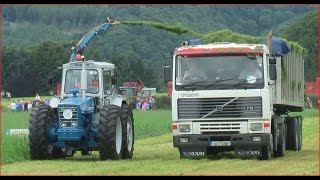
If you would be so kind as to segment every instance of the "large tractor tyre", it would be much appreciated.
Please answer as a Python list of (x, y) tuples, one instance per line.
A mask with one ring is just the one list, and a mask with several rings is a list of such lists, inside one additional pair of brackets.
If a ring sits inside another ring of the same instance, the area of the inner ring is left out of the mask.
[(126, 104), (122, 105), (122, 123), (123, 141), (122, 147), (123, 149), (122, 153), (122, 158), (125, 159), (132, 159), (133, 155), (134, 147), (134, 122), (132, 110), (130, 106)]
[(280, 131), (277, 145), (277, 149), (274, 153), (274, 156), (277, 157), (283, 157), (285, 154), (286, 146), (286, 142), (287, 128), (285, 123), (283, 121), (279, 127), (279, 131)]
[(288, 117), (286, 123), (287, 121), (287, 140), (286, 138), (287, 148), (288, 150), (292, 150), (297, 151), (299, 148), (299, 126), (298, 119), (295, 117)]
[(300, 151), (302, 148), (302, 123), (303, 117), (301, 116), (297, 116), (298, 126), (298, 150)]
[(29, 121), (29, 143), (30, 149), (31, 159), (36, 160), (52, 159), (61, 158), (65, 157), (65, 155), (61, 148), (56, 148), (51, 145), (49, 145), (49, 131), (50, 127), (54, 126), (54, 121), (51, 107), (49, 106), (43, 105), (39, 105), (39, 106), (31, 109), (31, 111)]
[(123, 140), (122, 133), (121, 111), (121, 108), (117, 106), (113, 105), (108, 105), (110, 106), (104, 106), (101, 110), (101, 111), (98, 128), (99, 132), (98, 139), (98, 147), (100, 155), (100, 159), (102, 160), (113, 159), (120, 159), (122, 154), (122, 138)]

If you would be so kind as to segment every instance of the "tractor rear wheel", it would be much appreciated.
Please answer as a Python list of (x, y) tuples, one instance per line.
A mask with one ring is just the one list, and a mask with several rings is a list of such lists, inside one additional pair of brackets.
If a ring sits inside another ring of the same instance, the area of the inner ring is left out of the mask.
[(134, 122), (132, 110), (130, 106), (126, 104), (123, 104), (122, 107), (122, 123), (123, 141), (123, 146), (122, 144), (123, 151), (122, 158), (125, 159), (132, 159), (133, 155), (134, 145)]
[(31, 159), (35, 160), (52, 159), (65, 157), (65, 155), (61, 148), (57, 148), (52, 146), (53, 145), (49, 145), (49, 131), (54, 125), (54, 120), (52, 110), (53, 109), (49, 106), (43, 105), (39, 105), (39, 106), (31, 109), (31, 111), (29, 121), (29, 143), (30, 149)]
[(121, 111), (121, 108), (117, 106), (113, 105), (108, 105), (110, 106), (104, 106), (101, 110), (101, 111), (98, 128), (99, 133), (98, 138), (98, 147), (100, 155), (100, 159), (102, 160), (111, 159), (119, 159), (121, 158), (122, 150), (122, 138), (123, 140), (122, 133)]

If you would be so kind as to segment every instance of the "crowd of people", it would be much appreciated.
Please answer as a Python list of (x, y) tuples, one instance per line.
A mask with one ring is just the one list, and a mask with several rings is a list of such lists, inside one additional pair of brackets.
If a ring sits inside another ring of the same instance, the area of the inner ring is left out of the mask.
[(41, 100), (41, 98), (38, 93), (37, 93), (34, 100), (32, 101), (26, 101), (23, 99), (22, 101), (18, 100), (17, 101), (13, 101), (9, 104), (9, 108), (10, 108), (12, 112), (19, 112), (26, 111), (30, 111), (32, 107), (39, 106), (37, 105), (42, 104), (49, 105), (49, 101), (47, 97), (46, 96), (45, 100)]
[(145, 110), (143, 111), (155, 109), (155, 101), (154, 97), (150, 96), (150, 97), (141, 98), (137, 97), (136, 100), (135, 108), (138, 110)]

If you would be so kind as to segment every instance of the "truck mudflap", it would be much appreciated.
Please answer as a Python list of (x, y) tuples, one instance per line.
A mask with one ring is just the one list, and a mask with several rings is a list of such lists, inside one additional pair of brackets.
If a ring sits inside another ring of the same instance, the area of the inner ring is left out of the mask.
[(241, 147), (241, 146), (239, 147), (235, 147), (235, 156), (238, 157), (251, 157), (256, 156), (254, 157), (261, 156), (262, 156), (262, 146)]
[(180, 154), (180, 158), (197, 159), (203, 158), (207, 157), (207, 148), (205, 147), (201, 147), (197, 146), (199, 147), (181, 147), (179, 148)]

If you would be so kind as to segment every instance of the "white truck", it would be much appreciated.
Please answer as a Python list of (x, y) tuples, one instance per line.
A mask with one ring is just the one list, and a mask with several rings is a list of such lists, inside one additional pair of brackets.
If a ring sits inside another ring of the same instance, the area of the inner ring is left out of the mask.
[[(284, 156), (286, 149), (297, 151), (301, 150), (302, 144), (302, 116), (289, 117), (289, 112), (302, 112), (304, 108), (304, 61), (305, 49), (295, 43), (286, 42), (279, 38), (268, 36), (266, 43), (256, 44), (216, 43), (201, 45), (195, 45), (186, 43), (181, 47), (175, 49), (173, 57), (173, 68), (164, 65), (164, 81), (172, 81), (172, 114), (173, 146), (179, 149), (181, 158), (204, 158), (216, 155), (221, 152), (228, 151), (234, 151), (236, 157), (256, 157), (261, 160), (268, 160), (272, 157)], [(208, 76), (205, 80), (197, 78), (187, 81), (183, 79), (187, 67), (186, 60), (197, 64), (198, 70), (203, 72)], [(253, 74), (244, 78), (239, 76), (240, 72), (251, 64), (255, 64), (257, 69), (261, 72), (262, 77), (257, 77)]]

